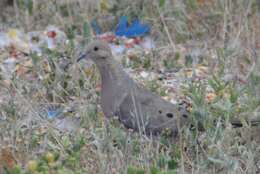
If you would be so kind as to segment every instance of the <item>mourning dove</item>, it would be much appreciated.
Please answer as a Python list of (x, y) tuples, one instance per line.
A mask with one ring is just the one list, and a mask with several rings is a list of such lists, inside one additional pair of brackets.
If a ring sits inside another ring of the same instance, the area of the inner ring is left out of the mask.
[(188, 113), (184, 105), (185, 104), (175, 105), (163, 99), (158, 95), (147, 90), (135, 82), (123, 69), (122, 65), (120, 64), (114, 59), (109, 45), (103, 41), (97, 40), (91, 42), (87, 47), (86, 51), (78, 60), (78, 61), (84, 58), (91, 59), (96, 65), (100, 71), (102, 84), (101, 87), (101, 107), (106, 118), (117, 117), (122, 124), (127, 128), (149, 135), (157, 135), (162, 133), (165, 131), (169, 134), (174, 136), (177, 135), (179, 129), (188, 122)]
[[(154, 135), (161, 134), (164, 130), (174, 136), (177, 135), (179, 128), (181, 128), (189, 123), (189, 113), (186, 108), (185, 103), (181, 103), (177, 105), (171, 103), (163, 99), (158, 95), (147, 90), (138, 84), (124, 71), (122, 66), (113, 58), (111, 50), (109, 46), (106, 42), (99, 40), (91, 42), (88, 46), (85, 53), (78, 59), (78, 61), (84, 58), (89, 58), (96, 64), (100, 72), (102, 81), (101, 92), (101, 106), (105, 116), (109, 118), (116, 116), (125, 127), (150, 135)], [(232, 127), (241, 127), (244, 125), (238, 120), (231, 120)], [(254, 126), (260, 125), (260, 120), (251, 120), (247, 122)], [(198, 129), (204, 130), (204, 128), (202, 127)]]

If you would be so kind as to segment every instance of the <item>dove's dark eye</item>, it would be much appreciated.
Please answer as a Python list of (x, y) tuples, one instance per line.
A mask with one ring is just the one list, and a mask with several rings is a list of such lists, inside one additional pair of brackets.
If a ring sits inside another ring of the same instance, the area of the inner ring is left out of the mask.
[(98, 51), (99, 48), (96, 46), (94, 47), (94, 51)]

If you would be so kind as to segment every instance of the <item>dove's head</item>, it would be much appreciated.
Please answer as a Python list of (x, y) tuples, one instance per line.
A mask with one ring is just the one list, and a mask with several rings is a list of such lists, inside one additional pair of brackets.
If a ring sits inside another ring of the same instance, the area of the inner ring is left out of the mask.
[(86, 59), (90, 59), (96, 63), (97, 65), (102, 64), (109, 61), (110, 60), (107, 60), (112, 58), (112, 54), (111, 49), (107, 42), (99, 40), (95, 40), (95, 41), (90, 42), (87, 47), (85, 52), (79, 57), (77, 61), (81, 61), (79, 60), (86, 58)]

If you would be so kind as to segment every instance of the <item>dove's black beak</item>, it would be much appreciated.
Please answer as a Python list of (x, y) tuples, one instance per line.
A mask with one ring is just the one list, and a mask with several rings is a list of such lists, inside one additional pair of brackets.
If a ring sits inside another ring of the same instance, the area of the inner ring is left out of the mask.
[(77, 60), (77, 62), (78, 62), (86, 57), (87, 56), (84, 52), (84, 54), (80, 54), (80, 55)]

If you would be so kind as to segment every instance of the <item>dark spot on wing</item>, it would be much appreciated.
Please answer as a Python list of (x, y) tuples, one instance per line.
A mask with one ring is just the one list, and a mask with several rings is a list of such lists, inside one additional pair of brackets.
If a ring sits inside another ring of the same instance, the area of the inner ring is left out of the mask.
[(189, 116), (185, 114), (181, 115), (185, 118), (187, 118)]
[(173, 114), (172, 113), (168, 113), (165, 115), (169, 118), (173, 118)]
[(94, 48), (94, 51), (98, 51), (99, 49), (96, 45)]
[(160, 115), (162, 112), (161, 110), (158, 111)]

